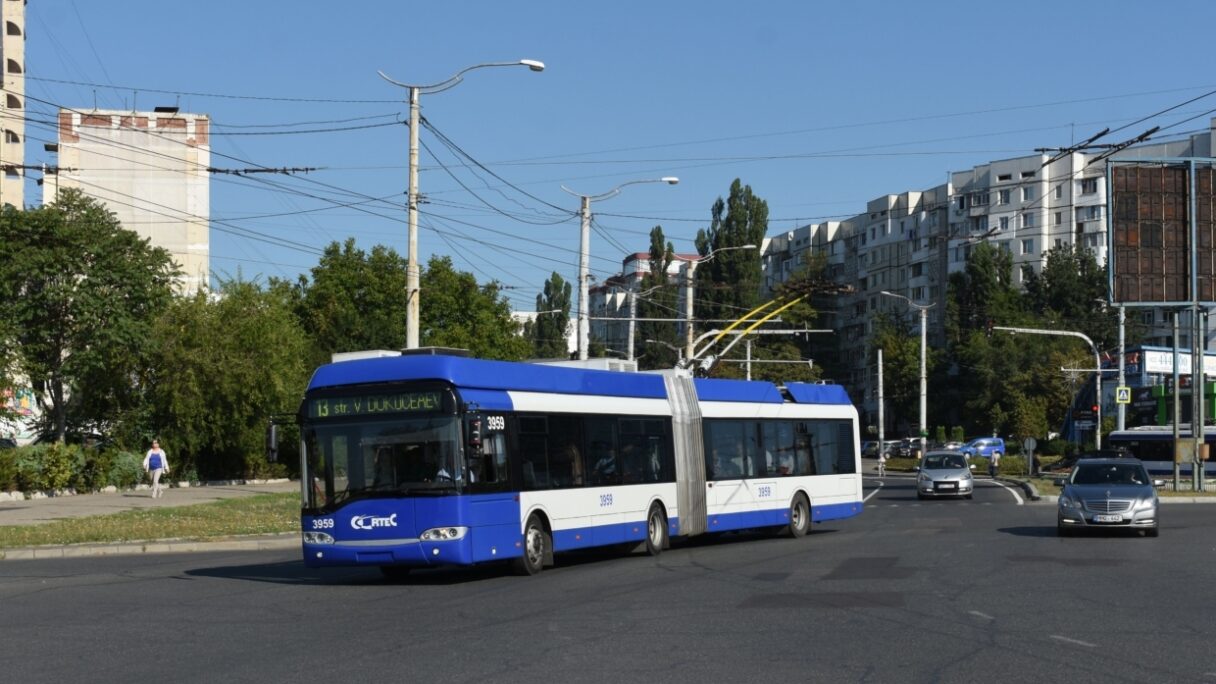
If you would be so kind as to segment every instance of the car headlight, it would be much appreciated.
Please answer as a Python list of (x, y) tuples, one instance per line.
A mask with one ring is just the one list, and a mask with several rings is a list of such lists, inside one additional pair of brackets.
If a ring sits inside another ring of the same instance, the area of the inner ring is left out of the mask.
[(303, 542), (307, 544), (324, 544), (331, 545), (335, 543), (334, 539), (330, 534), (323, 532), (307, 531), (303, 533)]
[(1079, 508), (1079, 503), (1070, 497), (1062, 494), (1058, 499), (1059, 506), (1063, 508)]
[(931, 481), (931, 479), (926, 473), (922, 472), (921, 472), (918, 477), (919, 481), (923, 482), (927, 482)]
[(1156, 507), (1157, 502), (1154, 496), (1137, 500), (1135, 507), (1138, 510), (1148, 510)]
[(421, 534), (420, 539), (423, 541), (448, 541), (462, 539), (466, 534), (469, 528), (460, 526), (461, 527), (445, 527), (428, 529)]

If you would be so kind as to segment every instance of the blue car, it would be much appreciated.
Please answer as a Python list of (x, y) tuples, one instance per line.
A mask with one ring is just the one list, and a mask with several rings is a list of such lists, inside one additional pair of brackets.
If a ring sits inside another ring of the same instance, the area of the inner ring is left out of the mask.
[(969, 442), (959, 450), (964, 454), (973, 458), (990, 458), (994, 453), (1002, 457), (1006, 452), (1005, 444), (1003, 439), (998, 437), (983, 437), (974, 439)]

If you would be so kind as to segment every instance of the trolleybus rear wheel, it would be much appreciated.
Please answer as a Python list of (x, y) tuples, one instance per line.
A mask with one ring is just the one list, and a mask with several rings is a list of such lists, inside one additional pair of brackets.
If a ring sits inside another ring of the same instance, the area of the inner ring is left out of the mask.
[(810, 509), (809, 504), (804, 494), (798, 493), (790, 505), (788, 530), (791, 537), (796, 538), (804, 537), (808, 532), (810, 524)]
[(656, 502), (650, 508), (647, 518), (647, 535), (645, 547), (648, 555), (653, 556), (659, 555), (667, 544), (667, 519), (660, 504)]

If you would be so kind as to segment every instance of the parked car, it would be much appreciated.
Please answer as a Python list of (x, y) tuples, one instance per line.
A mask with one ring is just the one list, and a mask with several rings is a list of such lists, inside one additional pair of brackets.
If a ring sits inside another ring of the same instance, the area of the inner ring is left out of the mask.
[(889, 457), (894, 457), (898, 456), (898, 448), (900, 443), (899, 440), (888, 440), (883, 442), (883, 452)]
[(1002, 457), (1006, 452), (1005, 444), (1003, 439), (999, 437), (984, 437), (974, 439), (969, 442), (958, 450), (965, 455), (972, 458), (990, 458), (994, 453)]
[(959, 451), (935, 450), (926, 453), (918, 467), (917, 488), (917, 496), (921, 499), (946, 496), (972, 498), (974, 483), (972, 472), (974, 465), (969, 463), (968, 458)]
[(877, 458), (878, 452), (878, 441), (864, 441), (861, 446), (861, 455), (865, 458)]
[(949, 441), (942, 444), (939, 448), (942, 450), (960, 450), (965, 444), (959, 441)]
[(1157, 537), (1159, 528), (1158, 499), (1155, 487), (1164, 485), (1163, 480), (1151, 480), (1142, 463), (1134, 458), (1079, 459), (1068, 477), (1055, 480), (1062, 489), (1058, 498), (1057, 529), (1059, 536), (1067, 536), (1086, 529), (1105, 528), (1135, 529), (1148, 536)]

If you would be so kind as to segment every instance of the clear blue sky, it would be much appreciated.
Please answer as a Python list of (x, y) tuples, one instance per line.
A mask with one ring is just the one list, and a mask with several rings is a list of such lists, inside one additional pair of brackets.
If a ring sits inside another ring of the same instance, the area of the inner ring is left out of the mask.
[[(209, 2), (28, 0), (26, 59), (30, 116), (37, 118), (57, 106), (148, 109), (164, 103), (213, 117), (212, 166), (319, 167), (304, 176), (212, 177), (211, 216), (236, 230), (294, 243), (294, 250), (212, 228), (211, 268), (222, 276), (294, 278), (314, 266), (322, 246), (352, 236), (365, 249), (381, 243), (406, 254), (405, 196), (408, 131), (404, 125), (380, 125), (407, 120), (406, 91), (382, 81), (376, 70), (408, 83), (435, 83), (472, 64), (528, 58), (546, 62), (543, 74), (520, 67), (476, 70), (451, 91), (422, 96), (423, 115), (452, 142), (513, 186), (463, 167), (432, 132), (423, 128), (420, 189), (427, 197), (420, 229), (420, 255), (451, 254), (458, 269), (505, 284), (515, 308), (529, 310), (551, 271), (576, 281), (579, 201), (559, 188), (595, 195), (626, 181), (677, 175), (680, 185), (631, 185), (618, 197), (593, 204), (592, 273), (601, 278), (618, 271), (624, 254), (647, 249), (649, 229), (660, 224), (678, 252), (694, 252), (692, 237), (709, 223), (710, 207), (738, 177), (770, 204), (770, 236), (810, 222), (858, 214), (876, 196), (940, 185), (949, 171), (1084, 139), (1104, 126), (1118, 127), (1216, 89), (1208, 34), (1216, 19), (1216, 3), (1206, 2), (825, 2), (324, 2), (309, 0), (213, 0)], [(1127, 138), (1154, 124), (1166, 125), (1216, 109), (1215, 94), (1125, 131)], [(42, 149), (46, 127), (28, 126), (27, 163), (54, 162)], [(1204, 129), (1210, 114), (1170, 130)], [(30, 180), (26, 198), (35, 203), (41, 194)]]

